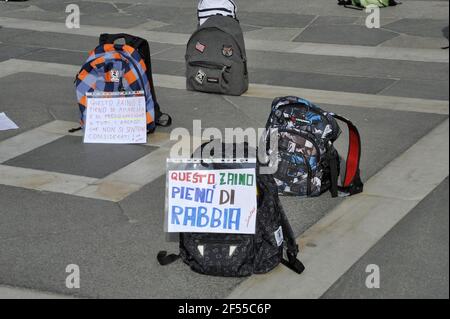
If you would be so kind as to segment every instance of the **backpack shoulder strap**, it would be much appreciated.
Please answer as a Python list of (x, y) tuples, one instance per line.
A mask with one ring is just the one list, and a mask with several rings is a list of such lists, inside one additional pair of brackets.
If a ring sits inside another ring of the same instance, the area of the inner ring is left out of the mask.
[(277, 193), (274, 194), (275, 198), (276, 196), (275, 202), (278, 210), (280, 211), (283, 234), (284, 239), (286, 244), (286, 249), (287, 261), (284, 257), (281, 261), (283, 265), (290, 269), (298, 274), (302, 274), (305, 269), (305, 267), (301, 261), (297, 257), (299, 252), (299, 248), (296, 242), (295, 236), (291, 226), (282, 206)]
[(179, 259), (180, 259), (180, 255), (172, 254), (168, 255), (167, 251), (160, 251), (157, 256), (157, 259), (159, 263), (161, 266), (165, 266), (171, 264)]
[(334, 118), (343, 122), (347, 125), (349, 132), (349, 144), (344, 178), (342, 186), (337, 186), (338, 175), (337, 166), (337, 159), (336, 163), (331, 163), (331, 167), (332, 193), (333, 197), (337, 197), (337, 190), (347, 195), (352, 195), (360, 193), (363, 191), (363, 184), (360, 177), (361, 140), (360, 135), (356, 126), (349, 120), (337, 114), (332, 114)]

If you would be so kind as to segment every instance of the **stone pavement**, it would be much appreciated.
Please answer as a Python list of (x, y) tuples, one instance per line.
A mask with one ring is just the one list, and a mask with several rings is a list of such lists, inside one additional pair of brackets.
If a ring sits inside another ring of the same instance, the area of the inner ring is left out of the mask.
[[(218, 96), (184, 91), (182, 84), (184, 69), (184, 43), (195, 26), (195, 1), (178, 0), (134, 1), (77, 1), (32, 0), (22, 3), (0, 3), (0, 112), (6, 112), (19, 126), (20, 130), (0, 132), (0, 284), (80, 297), (145, 298), (222, 298), (228, 296), (244, 279), (207, 278), (196, 274), (180, 263), (161, 268), (156, 261), (156, 253), (161, 249), (177, 252), (177, 244), (166, 240), (163, 230), (164, 188), (164, 159), (168, 152), (170, 129), (160, 129), (158, 135), (150, 138), (148, 146), (97, 146), (83, 145), (79, 136), (69, 136), (66, 129), (77, 122), (78, 114), (74, 94), (73, 77), (91, 49), (95, 47), (98, 33), (123, 31), (145, 36), (150, 41), (158, 96), (163, 109), (174, 116), (173, 127), (192, 128), (192, 120), (201, 118), (203, 127), (262, 127), (267, 117), (272, 96), (287, 92), (313, 99), (326, 108), (351, 118), (360, 128), (363, 141), (362, 173), (366, 181), (448, 118), (449, 81), (448, 68), (448, 52), (439, 48), (448, 45), (448, 1), (422, 1), (404, 0), (401, 6), (382, 10), (382, 28), (369, 30), (364, 25), (365, 13), (338, 7), (333, 1), (239, 0), (240, 16), (249, 50), (248, 55), (252, 86), (247, 95), (240, 97)], [(303, 200), (284, 198), (283, 202), (297, 235), (301, 235), (344, 200), (326, 197)], [(68, 3), (79, 3), (81, 11), (81, 30), (65, 29), (65, 9)], [(65, 286), (67, 264), (78, 264), (81, 271), (81, 289), (69, 290)], [(361, 294), (342, 284), (326, 294), (331, 297), (353, 297)], [(437, 253), (435, 248), (448, 247), (448, 238), (436, 238), (442, 242), (430, 248), (430, 254)], [(426, 297), (441, 297), (442, 290), (428, 291)], [(390, 267), (394, 281), (396, 271), (400, 271), (395, 264)], [(437, 201), (445, 200), (445, 192), (438, 192)], [(397, 291), (397, 297), (408, 297), (407, 293)], [(345, 274), (360, 281), (357, 275)], [(424, 209), (432, 205), (425, 200)]]

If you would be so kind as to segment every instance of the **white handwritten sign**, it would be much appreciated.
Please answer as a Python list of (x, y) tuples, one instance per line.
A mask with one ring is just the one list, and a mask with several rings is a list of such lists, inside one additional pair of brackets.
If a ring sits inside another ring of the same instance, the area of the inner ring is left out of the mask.
[(167, 218), (168, 232), (220, 233), (255, 234), (257, 207), (256, 180), (255, 168), (248, 169), (206, 170), (168, 170)]
[(88, 97), (87, 102), (86, 124), (85, 126), (84, 143), (90, 143), (123, 144), (141, 144), (147, 142), (146, 118), (146, 104), (144, 96), (120, 96), (118, 97)]

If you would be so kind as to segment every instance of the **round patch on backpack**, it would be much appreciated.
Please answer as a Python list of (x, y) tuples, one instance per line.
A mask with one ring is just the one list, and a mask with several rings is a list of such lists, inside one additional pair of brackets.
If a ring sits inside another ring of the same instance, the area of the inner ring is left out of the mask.
[(233, 47), (230, 45), (224, 45), (222, 49), (222, 53), (225, 57), (229, 57), (233, 56)]
[(120, 71), (118, 70), (112, 69), (110, 72), (110, 81), (116, 83), (118, 83), (120, 80)]

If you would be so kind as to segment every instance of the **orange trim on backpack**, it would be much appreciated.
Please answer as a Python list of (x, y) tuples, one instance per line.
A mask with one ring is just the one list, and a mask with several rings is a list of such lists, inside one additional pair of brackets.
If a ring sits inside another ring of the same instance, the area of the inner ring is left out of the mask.
[(105, 44), (103, 47), (104, 52), (110, 52), (115, 51), (114, 44)]
[(87, 97), (85, 95), (80, 99), (79, 103), (85, 107), (87, 107)]
[(146, 118), (147, 124), (149, 124), (153, 123), (153, 119), (150, 113), (148, 112), (146, 112)]
[(87, 71), (83, 69), (78, 75), (78, 79), (82, 81), (84, 81), (84, 80), (87, 76), (88, 74), (89, 76), (89, 72), (87, 72)]
[(105, 62), (105, 58), (104, 57), (100, 57), (96, 59), (89, 64), (94, 68), (96, 68), (98, 64), (101, 64)]
[(142, 58), (139, 62), (139, 63), (143, 69), (145, 73), (147, 71), (147, 67), (143, 59)]
[(117, 53), (113, 53), (113, 55), (112, 55), (114, 59), (121, 60), (122, 60), (122, 55), (121, 54), (116, 52)]
[(112, 82), (111, 79), (111, 72), (106, 72), (105, 75), (105, 82)]
[(130, 85), (137, 81), (137, 79), (135, 75), (134, 74), (133, 70), (131, 70), (126, 73), (125, 73), (123, 77), (127, 80), (128, 84), (130, 84)]
[(132, 47), (128, 45), (124, 45), (122, 48), (122, 50), (130, 54), (131, 56), (134, 52), (136, 50)]

